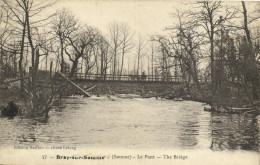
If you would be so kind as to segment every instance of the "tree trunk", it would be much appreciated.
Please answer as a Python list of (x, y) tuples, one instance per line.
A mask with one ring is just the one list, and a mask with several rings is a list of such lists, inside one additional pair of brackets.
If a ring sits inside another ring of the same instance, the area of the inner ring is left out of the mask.
[(23, 91), (24, 93), (24, 81), (23, 76), (24, 78), (23, 74), (24, 76), (23, 71), (23, 63), (24, 47), (25, 44), (24, 43), (25, 38), (26, 26), (26, 21), (23, 26), (22, 39), (21, 43), (20, 47), (21, 45), (21, 50), (19, 60), (19, 74), (21, 79), (20, 84), (20, 89), (21, 93), (20, 94), (21, 98), (24, 98)]
[(73, 62), (72, 69), (71, 67), (71, 72), (69, 78), (72, 78), (76, 72), (78, 63), (78, 59), (75, 59)]
[(116, 61), (117, 54), (116, 56), (117, 51), (115, 47), (114, 54), (114, 58), (113, 71), (113, 81), (116, 73), (116, 65), (117, 61), (116, 63), (117, 59)]
[(246, 8), (245, 3), (246, 2), (242, 1), (243, 10), (244, 20), (244, 28), (249, 45), (249, 60), (248, 73), (250, 73), (249, 76), (252, 86), (252, 93), (254, 101), (259, 99), (259, 90), (260, 86), (259, 81), (259, 72), (257, 67), (257, 63), (254, 54), (254, 50), (250, 33), (248, 26), (247, 16), (247, 12)]
[(122, 57), (121, 66), (120, 75), (120, 79), (121, 77), (124, 63), (124, 58), (125, 52), (123, 48)]
[(39, 53), (37, 49), (36, 52), (36, 61), (35, 58), (35, 50), (32, 38), (31, 29), (29, 20), (30, 16), (29, 15), (28, 2), (24, 1), (23, 1), (25, 9), (25, 17), (27, 24), (27, 38), (28, 38), (31, 49), (32, 73), (32, 78), (30, 91), (32, 92), (33, 101), (33, 105), (32, 110), (35, 111), (37, 106), (36, 106), (38, 101), (37, 98), (37, 91), (36, 86), (37, 76), (39, 61)]
[(215, 95), (216, 93), (216, 87), (215, 78), (216, 80), (215, 73), (215, 67), (214, 52), (214, 41), (213, 34), (212, 32), (210, 39), (210, 54), (211, 70), (211, 85), (212, 95)]
[(101, 54), (100, 65), (101, 63), (100, 70), (101, 78), (103, 81), (104, 77), (104, 66), (105, 68), (104, 64), (104, 60), (105, 62), (104, 58), (105, 54), (104, 56), (104, 52), (101, 47)]
[(61, 62), (60, 66), (61, 68), (60, 69), (61, 73), (64, 73), (64, 46), (62, 42), (63, 42), (60, 38), (61, 46)]
[(137, 73), (135, 74), (139, 75), (139, 71), (140, 59), (140, 51), (138, 54), (138, 58), (137, 61), (138, 59), (137, 64)]

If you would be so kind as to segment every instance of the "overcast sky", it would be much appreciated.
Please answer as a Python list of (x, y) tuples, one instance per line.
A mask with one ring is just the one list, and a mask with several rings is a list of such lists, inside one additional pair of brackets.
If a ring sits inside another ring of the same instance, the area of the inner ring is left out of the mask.
[(181, 4), (180, 2), (168, 1), (160, 1), (146, 0), (139, 1), (135, 0), (119, 1), (113, 1), (109, 0), (105, 1), (81, 0), (75, 0), (71, 1), (67, 0), (58, 0), (54, 7), (55, 8), (60, 8), (65, 7), (70, 9), (81, 21), (98, 28), (103, 32), (107, 31), (109, 23), (114, 21), (127, 23), (133, 31), (134, 31), (146, 34), (158, 33), (162, 31), (165, 27), (170, 25), (173, 20), (170, 15), (174, 10), (174, 8), (180, 6)]
[[(173, 24), (175, 20), (171, 15), (176, 9), (181, 10), (188, 9), (195, 10), (189, 5), (192, 1), (161, 0), (56, 0), (56, 4), (52, 8), (53, 12), (58, 9), (65, 7), (70, 9), (81, 22), (99, 28), (104, 34), (108, 29), (108, 24), (114, 21), (127, 23), (134, 32), (143, 34), (144, 35), (150, 35), (156, 33), (161, 33), (164, 28)], [(225, 2), (226, 4), (230, 4), (241, 7), (241, 2), (232, 2)], [(246, 3), (247, 7), (250, 12), (250, 3)], [(253, 8), (256, 4), (254, 2), (252, 6)]]

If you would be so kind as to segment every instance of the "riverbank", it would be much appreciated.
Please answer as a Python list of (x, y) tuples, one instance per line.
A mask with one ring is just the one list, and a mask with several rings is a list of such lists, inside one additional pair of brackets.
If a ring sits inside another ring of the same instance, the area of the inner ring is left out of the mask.
[(6, 108), (10, 102), (13, 102), (18, 108), (18, 115), (21, 115), (29, 117), (41, 117), (48, 116), (48, 113), (50, 109), (51, 109), (56, 97), (56, 89), (53, 89), (49, 87), (47, 88), (37, 87), (36, 94), (34, 95), (27, 89), (25, 88), (22, 92), (20, 89), (20, 83), (21, 82), (17, 81), (16, 82), (8, 83), (2, 83), (0, 87), (0, 112), (2, 112), (4, 108)]
[(237, 108), (252, 107), (258, 111), (259, 111), (260, 107), (259, 103), (257, 103), (257, 100), (253, 101), (251, 97), (252, 93), (249, 87), (245, 88), (244, 86), (236, 84), (230, 84), (223, 86), (222, 90), (214, 95), (212, 95), (211, 90), (211, 83), (202, 83), (201, 86), (202, 95), (195, 85), (191, 85), (189, 89), (185, 88), (183, 84), (178, 84), (156, 83), (138, 83), (124, 82), (126, 83), (110, 82), (103, 83), (97, 82), (87, 82), (88, 86), (84, 85), (79, 83), (83, 89), (87, 89), (95, 85), (96, 86), (92, 89), (90, 91), (92, 95), (106, 95), (127, 94), (131, 94), (138, 95), (144, 98), (155, 97), (159, 98), (163, 98), (171, 100), (189, 100), (206, 103), (211, 106), (218, 107), (226, 107), (230, 108), (235, 107)]
[[(253, 100), (248, 97), (251, 93), (250, 90), (245, 91), (245, 89), (240, 86), (231, 85), (221, 92), (213, 96), (211, 93), (211, 87), (209, 83), (205, 83), (201, 84), (201, 88), (204, 96), (204, 98), (194, 85), (191, 85), (190, 89), (185, 88), (183, 84), (178, 83), (174, 84), (170, 84), (165, 82), (156, 83), (134, 82), (123, 82), (125, 83), (117, 82), (76, 82), (82, 89), (87, 90), (93, 88), (88, 92), (95, 96), (106, 95), (129, 94), (139, 95), (142, 98), (151, 98), (149, 97), (163, 98), (171, 100), (188, 100), (206, 103), (212, 106), (217, 107), (234, 107), (238, 108), (247, 107), (252, 107)], [(7, 106), (7, 102), (13, 101), (19, 106), (21, 111), (24, 111), (26, 108), (25, 98), (20, 98), (19, 82), (15, 82), (1, 87), (0, 96), (1, 100), (0, 103), (0, 107)], [(61, 92), (61, 96), (81, 95), (80, 91), (67, 83), (66, 88), (62, 88)], [(259, 103), (253, 106), (259, 113)], [(44, 89), (45, 95), (49, 95), (51, 91)]]

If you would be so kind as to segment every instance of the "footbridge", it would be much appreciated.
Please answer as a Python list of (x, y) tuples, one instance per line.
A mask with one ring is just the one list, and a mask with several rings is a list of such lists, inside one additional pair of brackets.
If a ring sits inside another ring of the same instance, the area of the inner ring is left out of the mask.
[[(98, 74), (75, 74), (71, 80), (84, 90), (87, 90), (95, 85), (95, 89), (91, 90), (90, 89), (90, 93), (95, 94), (108, 94), (106, 93), (114, 94), (112, 93), (121, 94), (137, 94), (141, 95), (145, 94), (166, 93), (170, 93), (178, 90), (183, 87), (184, 79), (180, 76), (175, 76), (147, 75), (141, 74), (143, 75), (118, 75), (108, 74), (104, 75)], [(203, 81), (202, 79), (199, 81)]]
[(105, 74), (106, 75), (98, 74), (86, 74), (76, 73), (78, 74), (74, 74), (73, 78), (74, 80), (87, 81), (99, 81), (118, 82), (137, 82), (135, 83), (142, 82), (160, 82), (175, 83), (179, 83), (183, 82), (183, 78), (180, 76), (170, 76), (152, 75), (144, 75), (146, 74), (138, 75), (123, 75)]

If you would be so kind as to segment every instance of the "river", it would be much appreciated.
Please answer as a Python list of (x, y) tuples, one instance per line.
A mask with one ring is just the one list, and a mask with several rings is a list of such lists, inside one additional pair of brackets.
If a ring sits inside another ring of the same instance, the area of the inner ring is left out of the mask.
[(71, 97), (64, 99), (65, 106), (62, 110), (56, 109), (52, 109), (49, 114), (49, 118), (45, 120), (35, 119), (28, 119), (18, 116), (13, 119), (0, 118), (0, 145), (2, 148), (17, 145), (27, 146), (32, 145), (46, 146), (59, 145), (65, 145), (81, 147), (97, 147), (126, 148), (135, 149), (139, 148), (150, 149), (203, 149), (216, 151), (229, 150), (233, 150), (260, 151), (259, 143), (260, 135), (259, 131), (260, 123), (260, 117), (247, 114), (225, 114), (205, 112), (203, 103), (188, 101), (176, 101), (152, 98), (148, 99), (136, 98), (132, 99), (116, 98), (110, 98), (104, 96), (87, 98), (81, 97)]

